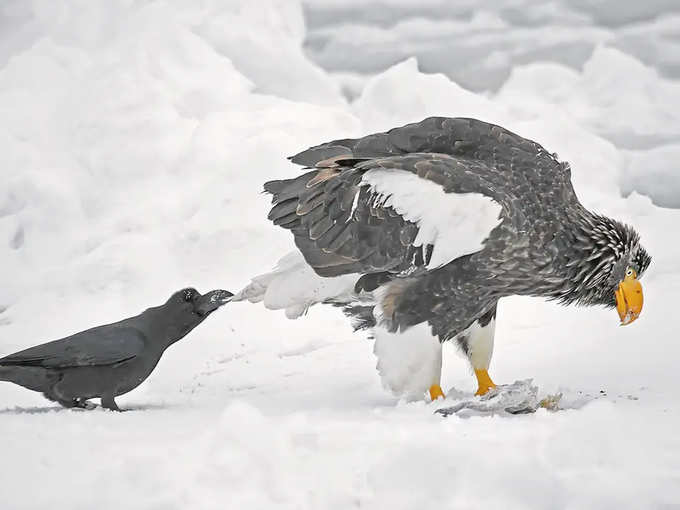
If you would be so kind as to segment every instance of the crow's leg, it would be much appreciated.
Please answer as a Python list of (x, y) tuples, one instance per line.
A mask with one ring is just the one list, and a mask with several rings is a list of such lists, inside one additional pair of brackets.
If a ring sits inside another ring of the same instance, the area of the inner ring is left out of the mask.
[(83, 409), (92, 410), (94, 409), (98, 406), (84, 398), (77, 398), (73, 400), (76, 402), (75, 407)]
[(61, 395), (54, 391), (44, 392), (43, 394), (47, 399), (58, 403), (65, 408), (77, 408), (90, 410), (96, 408), (96, 405), (87, 401), (86, 399), (80, 398), (71, 398), (65, 397)]
[(80, 397), (76, 397), (69, 395), (63, 393), (59, 387), (59, 383), (57, 383), (49, 390), (42, 394), (48, 399), (57, 402), (65, 408), (75, 408), (91, 410), (97, 407), (96, 405), (87, 401), (87, 399)]
[(123, 410), (119, 408), (115, 401), (114, 396), (112, 395), (109, 395), (101, 397), (101, 403), (102, 407), (113, 411), (122, 412)]
[(72, 399), (62, 398), (58, 396), (51, 391), (43, 392), (43, 396), (47, 399), (58, 403), (65, 408), (71, 408), (76, 407), (76, 399)]
[(58, 381), (48, 389), (43, 392), (44, 397), (51, 401), (59, 403), (62, 407), (67, 408), (72, 408), (76, 407), (77, 403), (76, 399), (72, 397), (66, 396), (60, 393), (57, 388), (57, 383), (61, 380), (61, 376)]

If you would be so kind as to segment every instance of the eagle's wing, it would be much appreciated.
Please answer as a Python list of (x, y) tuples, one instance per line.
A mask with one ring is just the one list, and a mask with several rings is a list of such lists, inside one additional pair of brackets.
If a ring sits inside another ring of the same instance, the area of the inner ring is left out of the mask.
[(433, 269), (466, 254), (478, 251), (492, 230), (500, 223), (503, 206), (494, 197), (493, 185), (485, 181), (493, 172), (482, 162), (435, 153), (414, 153), (361, 160), (354, 159), (326, 163), (324, 167), (307, 173), (295, 179), (265, 183), (265, 190), (272, 193), (274, 206), (268, 216), (273, 222), (293, 232), (296, 244), (308, 263), (320, 276), (334, 276), (350, 273), (396, 273), (409, 274), (420, 269)]
[(353, 272), (401, 272), (440, 265), (477, 249), (496, 224), (499, 211), (509, 228), (528, 237), (550, 234), (551, 227), (537, 223), (536, 217), (548, 221), (556, 209), (552, 204), (578, 201), (571, 185), (569, 166), (538, 144), (498, 126), (474, 119), (433, 117), (422, 121), (358, 139), (337, 140), (311, 148), (289, 158), (295, 163), (318, 168), (295, 179), (268, 182), (264, 188), (275, 196), (270, 220), (293, 231), (297, 245), (307, 261), (323, 277)]
[(37, 366), (47, 368), (60, 368), (102, 365), (110, 365), (131, 359), (141, 353), (144, 348), (144, 336), (139, 330), (126, 326), (121, 327), (114, 324), (95, 328), (75, 334), (69, 337), (32, 347), (0, 359), (0, 365), (9, 366)]

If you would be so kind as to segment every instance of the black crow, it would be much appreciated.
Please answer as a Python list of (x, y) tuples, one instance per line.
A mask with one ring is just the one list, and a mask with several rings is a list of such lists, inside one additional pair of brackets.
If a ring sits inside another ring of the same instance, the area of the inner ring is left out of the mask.
[(222, 290), (215, 290), (203, 295), (191, 287), (174, 293), (165, 304), (148, 309), (136, 316), (111, 324), (100, 326), (57, 340), (23, 350), (0, 359), (0, 381), (8, 381), (34, 391), (42, 392), (47, 399), (58, 402), (65, 407), (94, 408), (86, 399), (101, 398), (102, 407), (120, 412), (114, 398), (133, 390), (149, 376), (168, 347), (184, 337), (218, 308), (229, 301), (232, 293)]

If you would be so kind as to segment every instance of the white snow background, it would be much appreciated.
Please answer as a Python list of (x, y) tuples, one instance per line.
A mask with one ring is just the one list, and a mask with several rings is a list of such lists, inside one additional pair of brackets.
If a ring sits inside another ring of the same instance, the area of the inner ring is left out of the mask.
[[(562, 392), (569, 409), (518, 416), (437, 416), (433, 404), (401, 402), (381, 388), (370, 339), (354, 333), (338, 310), (317, 307), (297, 322), (248, 302), (229, 304), (168, 351), (145, 384), (118, 400), (130, 413), (64, 411), (35, 393), (0, 382), (0, 509), (8, 510), (48, 508), (69, 509), (416, 509), (667, 509), (680, 507), (680, 448), (678, 300), (680, 293), (680, 80), (680, 5), (675, 1), (502, 1), (479, 9), (476, 2), (408, 1), (272, 0), (245, 1), (2, 0), (0, 10), (0, 355), (142, 312), (184, 286), (237, 290), (292, 248), (290, 234), (267, 223), (268, 198), (260, 193), (262, 182), (299, 173), (284, 157), (333, 137), (359, 136), (434, 115), (478, 117), (536, 140), (572, 164), (574, 187), (587, 207), (634, 224), (655, 260), (644, 278), (645, 308), (639, 321), (622, 329), (614, 310), (563, 308), (537, 299), (506, 299), (500, 304), (491, 374), (498, 383), (533, 377), (543, 394)], [(443, 388), (471, 394), (476, 385), (465, 362), (446, 345)]]

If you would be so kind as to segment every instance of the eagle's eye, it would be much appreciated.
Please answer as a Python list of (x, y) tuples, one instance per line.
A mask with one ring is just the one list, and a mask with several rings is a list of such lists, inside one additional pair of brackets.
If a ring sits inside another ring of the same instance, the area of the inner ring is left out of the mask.
[(629, 277), (636, 278), (637, 276), (636, 271), (630, 267), (629, 266), (626, 270), (626, 276)]

